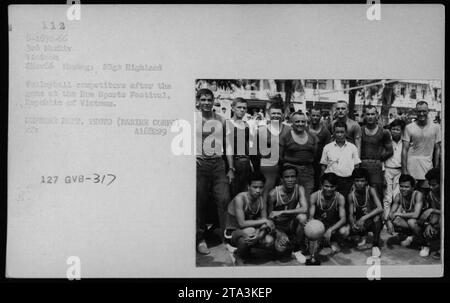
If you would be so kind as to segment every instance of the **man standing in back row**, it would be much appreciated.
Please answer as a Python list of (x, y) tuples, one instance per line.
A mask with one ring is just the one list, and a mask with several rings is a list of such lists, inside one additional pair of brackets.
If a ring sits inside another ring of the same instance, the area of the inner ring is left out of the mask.
[(246, 100), (242, 98), (237, 98), (232, 101), (232, 112), (233, 114), (231, 119), (227, 120), (226, 131), (226, 138), (231, 149), (227, 151), (227, 155), (231, 155), (233, 162), (233, 166), (229, 169), (233, 170), (235, 179), (231, 184), (230, 189), (231, 197), (235, 197), (238, 193), (246, 191), (249, 177), (252, 171), (260, 169), (257, 167), (253, 167), (257, 165), (257, 158), (256, 153), (252, 157), (250, 151), (251, 148), (250, 143), (253, 139), (250, 133), (250, 126), (246, 121), (242, 120), (247, 112), (248, 105)]
[(307, 201), (310, 201), (310, 195), (314, 188), (314, 170), (313, 161), (317, 154), (317, 146), (318, 138), (306, 129), (307, 119), (305, 114), (301, 112), (295, 112), (290, 118), (292, 125), (292, 129), (291, 131), (280, 136), (279, 141), (280, 164), (283, 166), (288, 164), (294, 166), (298, 170), (297, 183), (303, 186), (304, 188)]
[[(208, 203), (215, 202), (220, 226), (222, 235), (225, 228), (225, 208), (230, 199), (229, 185), (234, 179), (234, 169), (232, 156), (226, 156), (229, 169), (227, 173), (226, 168), (226, 164), (223, 158), (223, 152), (225, 148), (223, 135), (225, 128), (225, 119), (213, 111), (214, 96), (212, 91), (208, 89), (201, 89), (197, 92), (196, 99), (200, 111), (195, 119), (198, 119), (196, 130), (197, 141), (203, 143), (197, 145), (196, 156), (197, 171), (196, 198), (196, 217), (197, 229), (196, 238), (197, 252), (205, 255), (210, 253), (205, 240), (206, 224), (208, 221), (207, 215)], [(203, 146), (209, 136), (214, 136), (214, 146)]]
[(270, 153), (261, 157), (260, 171), (265, 175), (266, 181), (263, 194), (264, 199), (267, 199), (269, 193), (275, 186), (279, 177), (279, 168), (278, 164), (279, 160), (279, 138), (290, 131), (291, 127), (283, 123), (284, 117), (282, 103), (276, 102), (271, 104), (269, 111), (269, 119), (265, 125), (260, 125), (258, 128), (258, 136), (261, 134), (266, 133), (266, 142), (260, 142), (258, 138), (258, 145), (260, 149), (261, 145), (270, 148)]
[(310, 121), (309, 132), (317, 136), (318, 140), (318, 145), (317, 156), (314, 160), (313, 165), (314, 165), (315, 179), (315, 186), (314, 190), (318, 190), (320, 187), (320, 180), (321, 168), (320, 161), (324, 146), (328, 144), (331, 140), (331, 134), (326, 127), (322, 124), (321, 119), (321, 113), (320, 109), (316, 108), (312, 108), (310, 111)]
[(383, 128), (378, 125), (378, 113), (376, 107), (369, 105), (366, 107), (365, 118), (366, 125), (362, 127), (361, 150), (361, 167), (366, 169), (368, 172), (369, 184), (375, 188), (379, 199), (383, 196), (383, 185), (384, 181), (383, 168), (383, 162), (392, 157), (393, 153), (392, 139), (389, 131)]
[(333, 133), (335, 123), (338, 122), (344, 123), (347, 125), (346, 140), (356, 146), (358, 151), (358, 155), (362, 154), (361, 153), (361, 128), (359, 124), (354, 120), (353, 120), (348, 117), (348, 105), (346, 101), (341, 100), (336, 102), (336, 119), (331, 122), (329, 129), (330, 133)]
[(402, 164), (403, 174), (409, 174), (416, 180), (418, 189), (429, 188), (425, 181), (425, 174), (434, 167), (438, 168), (440, 164), (441, 144), (441, 134), (440, 125), (434, 123), (428, 119), (428, 104), (424, 101), (419, 101), (416, 105), (417, 120), (406, 126), (403, 140), (402, 159)]
[(348, 195), (353, 184), (352, 173), (355, 167), (361, 163), (356, 146), (346, 140), (347, 125), (341, 121), (334, 124), (334, 129), (333, 136), (335, 140), (324, 147), (320, 163), (322, 164), (322, 173), (334, 173), (337, 177), (336, 190), (341, 193), (344, 197)]

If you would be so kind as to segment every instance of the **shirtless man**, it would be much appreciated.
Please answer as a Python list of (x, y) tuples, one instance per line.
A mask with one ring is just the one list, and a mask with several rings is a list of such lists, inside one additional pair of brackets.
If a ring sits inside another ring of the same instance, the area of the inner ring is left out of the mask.
[[(332, 252), (338, 252), (340, 249), (337, 241), (339, 237), (347, 237), (349, 232), (348, 228), (342, 228), (346, 222), (345, 199), (343, 195), (336, 191), (336, 187), (338, 179), (335, 173), (326, 173), (322, 175), (321, 180), (322, 188), (311, 195), (311, 202), (309, 210), (309, 219), (316, 219), (322, 222), (325, 227), (325, 232), (323, 237), (324, 245), (327, 246), (331, 246)], [(312, 259), (316, 259), (317, 249), (316, 248), (310, 251)]]
[(404, 234), (409, 234), (401, 243), (402, 246), (409, 247), (414, 241), (419, 245), (423, 244), (422, 230), (418, 222), (419, 217), (422, 211), (423, 203), (423, 196), (421, 192), (417, 190), (414, 190), (415, 180), (412, 176), (402, 174), (399, 179), (399, 187), (400, 193), (395, 196), (388, 219), (388, 231), (392, 234), (394, 230)]
[(277, 186), (269, 193), (268, 204), (268, 208), (269, 218), (275, 223), (275, 249), (278, 253), (283, 254), (289, 253), (293, 250), (295, 251), (299, 250), (304, 242), (304, 226), (307, 220), (307, 216), (308, 208), (304, 188), (296, 183), (298, 172), (294, 166), (287, 165), (282, 168), (281, 175), (281, 185)]
[(382, 227), (382, 221), (380, 216), (383, 212), (383, 208), (375, 188), (368, 184), (368, 172), (363, 168), (355, 168), (352, 174), (353, 180), (353, 186), (348, 196), (349, 208), (349, 223), (350, 235), (355, 235), (360, 236), (360, 242), (358, 243), (358, 247), (364, 246), (366, 242), (367, 233), (372, 230), (373, 236), (372, 257), (380, 257), (380, 234)]
[(250, 174), (248, 181), (248, 191), (242, 192), (236, 195), (232, 201), (228, 204), (227, 215), (227, 229), (226, 234), (231, 234), (231, 245), (238, 247), (235, 253), (237, 265), (244, 262), (251, 256), (251, 248), (257, 246), (267, 248), (272, 248), (274, 243), (274, 239), (270, 234), (274, 227), (274, 223), (267, 218), (266, 204), (262, 196), (265, 180), (264, 175), (258, 171)]

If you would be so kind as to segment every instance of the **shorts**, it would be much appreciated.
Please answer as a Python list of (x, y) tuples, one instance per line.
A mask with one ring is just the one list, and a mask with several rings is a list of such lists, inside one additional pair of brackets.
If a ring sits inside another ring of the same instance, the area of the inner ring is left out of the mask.
[(271, 220), (274, 222), (275, 226), (276, 229), (283, 232), (287, 234), (290, 234), (295, 232), (296, 224), (296, 216), (298, 215), (283, 215), (277, 217)]
[[(224, 232), (224, 237), (227, 243), (231, 244), (232, 246), (237, 247), (238, 245), (238, 240), (242, 237), (246, 238), (250, 235), (245, 231), (247, 229), (245, 228), (243, 229), (226, 229)], [(264, 240), (265, 238), (260, 239), (256, 244), (255, 242), (254, 246), (264, 245)], [(255, 228), (255, 230), (254, 234), (256, 235), (260, 230), (260, 228)]]
[(433, 209), (425, 209), (421, 214), (419, 218), (419, 222), (423, 223), (419, 225), (424, 225), (424, 223), (429, 221), (431, 218)]
[(356, 230), (352, 228), (350, 228), (350, 235), (352, 236), (356, 235), (361, 236), (367, 234), (368, 231), (372, 231), (374, 227), (374, 222), (373, 218), (371, 218), (365, 221), (362, 229)]
[(324, 224), (325, 228), (325, 232), (327, 230), (338, 222), (339, 220), (334, 221), (330, 220), (318, 220), (320, 221)]

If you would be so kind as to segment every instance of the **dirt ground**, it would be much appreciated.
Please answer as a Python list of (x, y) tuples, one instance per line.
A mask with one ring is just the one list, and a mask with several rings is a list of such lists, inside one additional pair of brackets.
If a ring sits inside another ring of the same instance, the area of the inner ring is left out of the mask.
[[(381, 250), (381, 265), (409, 265), (418, 264), (422, 265), (441, 264), (441, 260), (437, 260), (433, 258), (431, 252), (429, 257), (424, 258), (419, 256), (419, 248), (405, 248), (400, 245), (400, 241), (398, 237), (392, 236), (383, 230), (381, 234), (382, 245)], [(331, 254), (330, 248), (325, 248), (318, 254), (322, 265), (366, 265), (367, 258), (371, 256), (371, 246), (367, 245), (360, 249), (349, 247), (343, 247), (339, 253)], [(196, 263), (198, 267), (231, 266), (235, 266), (233, 255), (221, 241), (217, 234), (212, 233), (207, 238), (207, 243), (211, 253), (207, 255), (196, 254)], [(269, 251), (261, 249), (252, 249), (252, 258), (248, 260), (240, 266), (254, 266), (258, 265), (271, 266), (306, 266), (297, 261), (293, 256), (283, 259), (274, 259)], [(432, 252), (437, 248), (432, 247)]]

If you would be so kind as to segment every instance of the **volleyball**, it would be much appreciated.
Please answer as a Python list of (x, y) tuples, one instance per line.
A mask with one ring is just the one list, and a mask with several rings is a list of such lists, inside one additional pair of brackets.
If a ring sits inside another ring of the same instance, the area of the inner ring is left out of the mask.
[(317, 220), (311, 220), (306, 224), (304, 229), (305, 235), (308, 239), (313, 240), (317, 240), (321, 238), (324, 235), (325, 231), (325, 227), (323, 223), (321, 221)]

